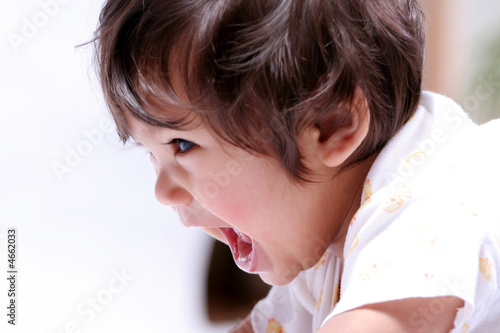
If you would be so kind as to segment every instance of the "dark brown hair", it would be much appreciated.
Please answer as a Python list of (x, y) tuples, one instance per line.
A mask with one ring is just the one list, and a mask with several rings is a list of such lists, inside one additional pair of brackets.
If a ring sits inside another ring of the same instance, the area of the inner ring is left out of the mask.
[[(221, 138), (244, 149), (277, 158), (294, 179), (306, 180), (308, 169), (303, 165), (297, 143), (297, 133), (310, 126), (318, 126), (323, 140), (351, 122), (350, 108), (357, 88), (361, 90), (369, 107), (371, 120), (369, 133), (359, 148), (346, 163), (346, 167), (361, 162), (382, 148), (415, 112), (421, 92), (424, 40), (423, 15), (416, 0), (107, 0), (100, 16), (100, 24), (95, 37), (96, 53), (102, 88), (122, 140), (126, 142), (130, 135), (127, 119), (131, 115), (151, 125), (179, 129), (187, 127), (193, 112)], [(190, 111), (184, 117), (176, 117), (168, 113), (171, 105), (180, 105)], [(178, 97), (179, 87), (185, 95)]]

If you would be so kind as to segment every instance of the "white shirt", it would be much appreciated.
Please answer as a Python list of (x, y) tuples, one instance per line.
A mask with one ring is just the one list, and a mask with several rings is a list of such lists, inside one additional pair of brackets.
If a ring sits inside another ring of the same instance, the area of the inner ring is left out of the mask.
[[(500, 333), (500, 211), (500, 120), (481, 126), (475, 125), (456, 103), (445, 97), (425, 91), (415, 115), (382, 150), (369, 172), (365, 184), (360, 207), (350, 224), (344, 246), (343, 271), (339, 260), (329, 249), (315, 267), (303, 272), (287, 286), (273, 287), (269, 295), (255, 306), (251, 316), (254, 332), (282, 332), (293, 333), (316, 332), (326, 320), (341, 313), (367, 304), (416, 297), (455, 296), (464, 300), (465, 306), (457, 312), (453, 333)], [(445, 308), (441, 301), (437, 300), (427, 309), (416, 309), (409, 319), (417, 331), (424, 332)]]

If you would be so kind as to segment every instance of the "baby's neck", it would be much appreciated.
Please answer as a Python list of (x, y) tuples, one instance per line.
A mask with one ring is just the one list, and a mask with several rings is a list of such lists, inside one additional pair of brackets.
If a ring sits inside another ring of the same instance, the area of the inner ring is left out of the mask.
[(336, 234), (333, 239), (331, 246), (334, 254), (343, 262), (344, 258), (343, 254), (344, 252), (345, 241), (351, 220), (354, 216), (360, 207), (364, 183), (368, 173), (378, 154), (377, 153), (350, 170), (346, 171), (347, 175), (345, 175), (348, 180), (356, 189), (350, 193), (354, 193), (351, 199), (350, 206), (345, 215)]

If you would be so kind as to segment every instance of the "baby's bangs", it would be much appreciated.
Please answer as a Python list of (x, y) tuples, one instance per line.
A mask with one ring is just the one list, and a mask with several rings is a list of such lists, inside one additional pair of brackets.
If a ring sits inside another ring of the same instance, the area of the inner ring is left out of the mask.
[(131, 116), (139, 120), (152, 126), (169, 128), (179, 130), (187, 128), (194, 118), (192, 112), (190, 112), (190, 104), (185, 103), (175, 92), (169, 84), (158, 75), (154, 77), (143, 76), (140, 72), (135, 75), (130, 75), (131, 72), (125, 70), (121, 73), (123, 77), (116, 77), (112, 80), (109, 89), (113, 96), (114, 103), (111, 108), (111, 112), (113, 117), (117, 123), (123, 125), (118, 128), (120, 136), (125, 142), (130, 135), (130, 132), (127, 119)]
[(101, 21), (114, 22), (114, 26), (101, 25), (96, 34), (95, 42), (97, 51), (96, 56), (102, 88), (109, 108), (116, 123), (119, 136), (125, 143), (131, 135), (127, 119), (131, 116), (152, 126), (163, 127), (179, 130), (186, 129), (193, 119), (193, 104), (188, 96), (182, 91), (189, 91), (188, 69), (189, 63), (184, 59), (190, 59), (191, 45), (179, 41), (191, 41), (190, 30), (186, 28), (186, 22), (173, 22), (165, 19), (165, 24), (158, 25), (153, 9), (136, 2), (134, 8), (129, 11), (128, 15), (121, 15), (117, 8), (105, 8), (101, 14)]

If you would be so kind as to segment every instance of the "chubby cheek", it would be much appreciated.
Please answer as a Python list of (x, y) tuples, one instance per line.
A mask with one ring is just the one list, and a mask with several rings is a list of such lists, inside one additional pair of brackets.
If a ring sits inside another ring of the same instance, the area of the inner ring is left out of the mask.
[(254, 194), (261, 192), (264, 185), (262, 177), (257, 177), (254, 170), (246, 165), (245, 160), (225, 159), (222, 158), (217, 161), (205, 162), (205, 167), (203, 171), (199, 170), (190, 174), (199, 176), (191, 179), (194, 189), (193, 194), (196, 200), (206, 209), (229, 223), (236, 220), (241, 220), (243, 217), (253, 213), (257, 204), (256, 200), (259, 197)]
[(197, 190), (196, 199), (203, 208), (232, 226), (245, 232), (245, 224), (252, 220), (255, 213), (256, 204), (252, 199), (248, 191), (237, 179), (233, 179), (228, 183), (218, 184), (211, 180), (201, 183), (203, 186)]

